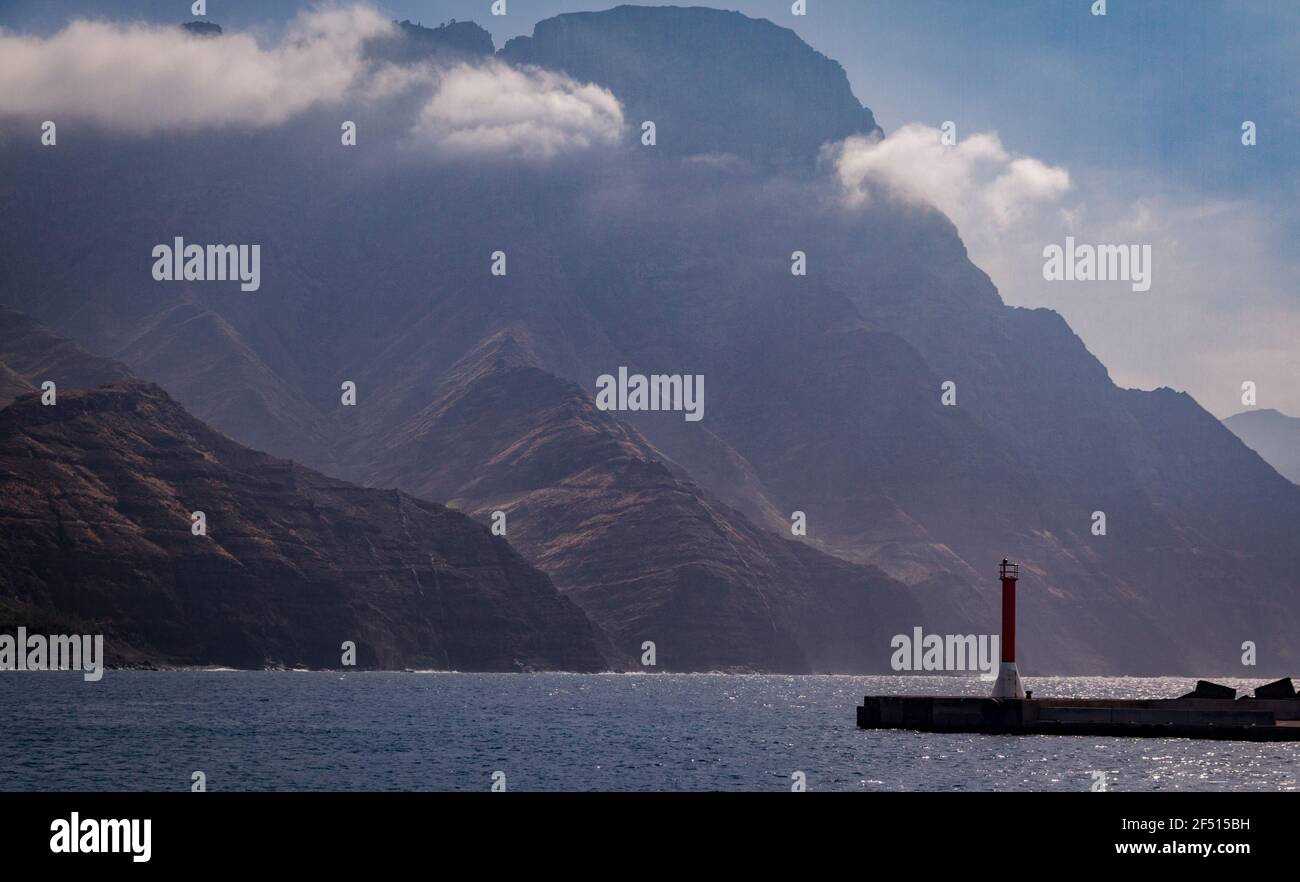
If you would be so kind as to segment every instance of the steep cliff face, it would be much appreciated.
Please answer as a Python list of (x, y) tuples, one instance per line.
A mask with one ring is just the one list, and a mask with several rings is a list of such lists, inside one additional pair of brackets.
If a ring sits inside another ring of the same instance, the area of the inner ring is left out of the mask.
[[(64, 392), (56, 406), (42, 406), (36, 397), (22, 398), (0, 413), (0, 599), (7, 625), (53, 620), (106, 634), (110, 660), (202, 664), (340, 667), (343, 641), (355, 642), (359, 666), (487, 670), (555, 669), (594, 670), (604, 667), (598, 636), (583, 614), (503, 541), (463, 515), (394, 491), (363, 489), (242, 447), (191, 417), (157, 386), (128, 381), (91, 391)], [(193, 511), (204, 512), (207, 535), (194, 535), (191, 526)]]
[(656, 122), (657, 149), (671, 156), (704, 155), (737, 157), (764, 164), (809, 166), (823, 144), (855, 134), (879, 132), (872, 115), (853, 95), (842, 66), (807, 46), (792, 30), (740, 14), (700, 7), (668, 8), (621, 6), (607, 11), (565, 14), (538, 23), (532, 36), (511, 39), (499, 54), (511, 63), (539, 65), (608, 87), (625, 105), (627, 118), (638, 126), (646, 120)]

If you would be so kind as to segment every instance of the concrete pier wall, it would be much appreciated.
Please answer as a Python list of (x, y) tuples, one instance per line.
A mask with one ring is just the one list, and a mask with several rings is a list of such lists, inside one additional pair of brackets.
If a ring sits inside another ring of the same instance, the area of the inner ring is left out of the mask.
[(1300, 701), (1224, 701), (1201, 699), (1163, 699), (1138, 701), (1079, 699), (1006, 699), (928, 696), (867, 696), (858, 710), (858, 725), (863, 728), (887, 728), (942, 732), (970, 732), (996, 734), (1114, 735), (1140, 737), (1185, 737), (1242, 740), (1300, 740)]

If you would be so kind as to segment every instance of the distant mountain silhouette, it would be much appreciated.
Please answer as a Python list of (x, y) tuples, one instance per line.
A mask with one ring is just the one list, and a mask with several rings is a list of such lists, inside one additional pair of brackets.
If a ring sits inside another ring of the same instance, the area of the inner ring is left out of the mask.
[(445, 22), (434, 29), (404, 20), (396, 23), (399, 31), (391, 38), (372, 38), (366, 46), (367, 56), (398, 64), (407, 64), (432, 60), (444, 62), (479, 59), (493, 55), (495, 49), (491, 34), (473, 22)]
[(1300, 419), (1283, 414), (1274, 409), (1259, 409), (1243, 412), (1226, 418), (1223, 423), (1281, 474), (1293, 482), (1300, 484)]
[(203, 37), (213, 37), (220, 36), (223, 32), (222, 27), (216, 23), (199, 20), (184, 22), (179, 26), (190, 34)]

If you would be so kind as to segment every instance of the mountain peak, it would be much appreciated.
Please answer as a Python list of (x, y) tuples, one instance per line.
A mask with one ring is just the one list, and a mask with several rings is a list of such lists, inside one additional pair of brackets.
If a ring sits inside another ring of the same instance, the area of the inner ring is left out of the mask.
[(1244, 411), (1225, 418), (1224, 422), (1247, 419), (1297, 419), (1272, 408), (1258, 408)]
[(1271, 408), (1259, 408), (1241, 412), (1224, 419), (1223, 424), (1279, 473), (1294, 483), (1300, 484), (1300, 418), (1293, 417)]
[(191, 35), (203, 37), (215, 37), (223, 34), (223, 30), (221, 26), (215, 23), (201, 20), (193, 20), (179, 25), (179, 27)]
[(490, 33), (475, 23), (467, 21), (459, 22), (453, 19), (436, 27), (428, 27), (406, 20), (394, 22), (397, 32), (373, 38), (366, 45), (367, 56), (396, 64), (410, 64), (432, 59), (450, 62), (484, 58), (494, 54), (495, 47)]
[(537, 23), (532, 36), (515, 37), (499, 53), (505, 60), (559, 70), (579, 80), (607, 87), (624, 105), (628, 118), (639, 128), (643, 120), (656, 122), (657, 149), (670, 155), (737, 155), (761, 164), (808, 166), (814, 163), (822, 145), (855, 134), (879, 132), (872, 113), (855, 98), (842, 66), (808, 46), (794, 31), (742, 13), (700, 8), (622, 6), (602, 12), (565, 13)]

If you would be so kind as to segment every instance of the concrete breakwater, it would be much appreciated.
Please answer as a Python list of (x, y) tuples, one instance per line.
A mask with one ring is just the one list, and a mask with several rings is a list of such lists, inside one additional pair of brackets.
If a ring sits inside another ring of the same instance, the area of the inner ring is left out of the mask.
[[(1181, 698), (1138, 700), (1057, 698), (988, 698), (925, 696), (866, 696), (857, 711), (857, 726), (866, 729), (905, 729), (930, 732), (963, 732), (1008, 735), (1062, 735), (1190, 738), (1253, 741), (1300, 741), (1300, 699), (1294, 697), (1236, 699), (1230, 687), (1224, 697), (1202, 698), (1215, 684), (1204, 683), (1194, 692)], [(1268, 686), (1256, 692), (1270, 693)]]

